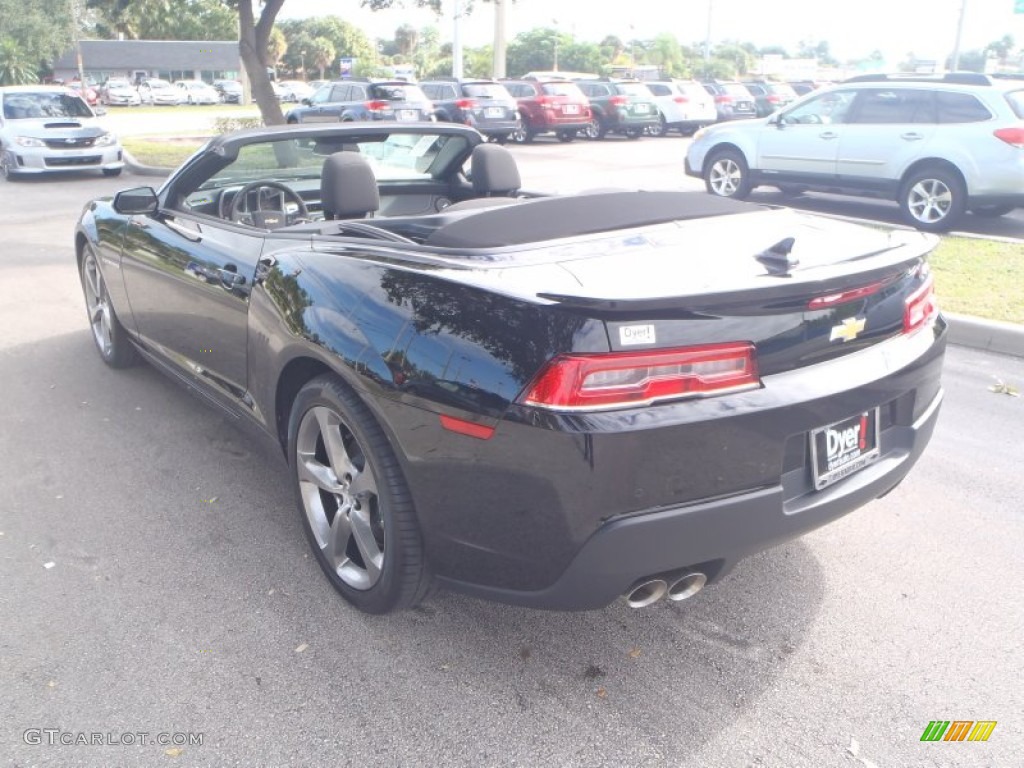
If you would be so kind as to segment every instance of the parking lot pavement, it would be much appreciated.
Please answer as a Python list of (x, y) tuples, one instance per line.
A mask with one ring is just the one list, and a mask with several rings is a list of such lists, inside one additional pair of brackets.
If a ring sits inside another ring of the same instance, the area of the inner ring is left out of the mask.
[[(688, 602), (632, 611), (620, 602), (599, 612), (568, 614), (536, 612), (439, 593), (415, 611), (384, 618), (357, 614), (333, 593), (308, 553), (277, 449), (249, 436), (147, 366), (118, 374), (102, 366), (91, 345), (71, 250), (71, 225), (85, 199), (140, 180), (130, 176), (119, 180), (73, 178), (0, 187), (5, 247), (0, 261), (0, 392), (0, 493), (0, 752), (14, 765), (152, 764), (176, 756), (187, 765), (381, 764), (419, 766), (1011, 766), (1024, 747), (1024, 694), (1019, 686), (1024, 630), (1020, 449), (1018, 433), (1024, 400), (990, 392), (993, 381), (1024, 385), (1024, 360), (951, 348), (945, 374), (946, 402), (932, 445), (910, 477), (890, 495), (825, 529), (742, 563), (728, 579)], [(922, 731), (933, 720), (997, 720), (988, 743), (922, 743)], [(60, 746), (34, 743), (36, 728), (133, 743)], [(203, 744), (155, 744), (160, 734), (202, 734)]]

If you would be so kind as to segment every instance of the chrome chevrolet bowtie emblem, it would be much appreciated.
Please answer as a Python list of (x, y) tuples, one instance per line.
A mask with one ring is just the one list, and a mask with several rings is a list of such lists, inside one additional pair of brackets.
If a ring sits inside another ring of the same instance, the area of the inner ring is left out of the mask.
[(76, 143), (76, 139), (72, 138), (68, 138), (64, 140), (66, 144), (74, 144)]
[(855, 339), (864, 329), (866, 324), (866, 319), (854, 317), (845, 320), (840, 324), (831, 328), (830, 338), (830, 342), (838, 340), (845, 342)]

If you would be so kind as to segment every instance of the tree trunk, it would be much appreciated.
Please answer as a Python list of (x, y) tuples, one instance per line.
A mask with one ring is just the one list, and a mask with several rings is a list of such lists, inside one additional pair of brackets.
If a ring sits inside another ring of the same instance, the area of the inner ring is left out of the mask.
[(251, 83), (253, 97), (258, 106), (265, 125), (280, 125), (286, 123), (281, 107), (272, 89), (267, 69), (267, 50), (270, 33), (277, 14), (285, 0), (267, 0), (257, 23), (254, 19), (251, 0), (240, 0), (239, 5), (239, 45), (240, 55)]

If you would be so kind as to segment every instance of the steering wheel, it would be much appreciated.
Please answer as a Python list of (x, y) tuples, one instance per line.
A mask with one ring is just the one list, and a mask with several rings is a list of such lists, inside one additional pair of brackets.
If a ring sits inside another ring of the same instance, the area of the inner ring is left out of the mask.
[[(236, 192), (232, 200), (229, 211), (225, 217), (234, 222), (266, 229), (276, 229), (309, 218), (309, 212), (302, 198), (291, 188), (281, 182), (260, 180), (245, 185)], [(294, 203), (298, 208), (297, 212), (289, 213), (286, 206), (289, 202)], [(263, 203), (267, 203), (276, 198), (279, 202), (278, 207), (264, 207)], [(269, 190), (272, 194), (263, 194)]]

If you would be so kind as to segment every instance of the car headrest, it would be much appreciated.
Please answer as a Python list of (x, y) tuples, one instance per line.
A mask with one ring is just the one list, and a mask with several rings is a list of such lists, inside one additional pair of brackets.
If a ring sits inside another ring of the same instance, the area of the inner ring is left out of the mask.
[(475, 193), (486, 196), (499, 195), (513, 196), (521, 186), (521, 178), (515, 159), (506, 148), (495, 144), (480, 144), (474, 148), (471, 156), (472, 168), (472, 185)]
[(326, 219), (364, 218), (379, 209), (380, 203), (377, 181), (369, 164), (359, 153), (343, 151), (330, 155), (323, 164), (321, 179), (321, 202)]

